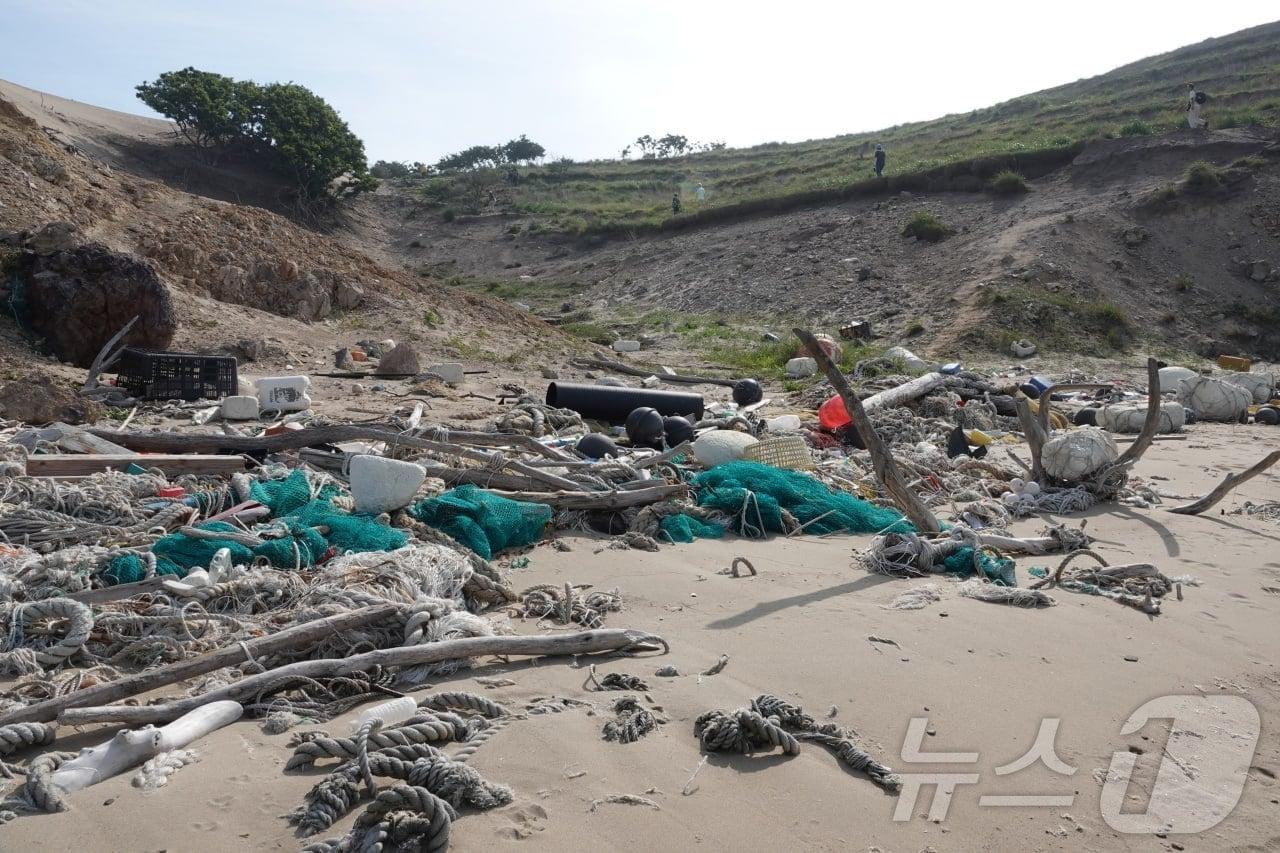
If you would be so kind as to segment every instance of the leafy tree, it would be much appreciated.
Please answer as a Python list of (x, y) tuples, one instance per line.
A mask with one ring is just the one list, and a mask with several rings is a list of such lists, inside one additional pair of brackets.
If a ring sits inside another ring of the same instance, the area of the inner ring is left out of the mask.
[(521, 136), (504, 144), (503, 152), (507, 161), (511, 163), (530, 163), (540, 159), (545, 156), (545, 148), (541, 145), (528, 139), (523, 133)]
[(369, 169), (370, 173), (373, 177), (381, 179), (396, 178), (403, 178), (408, 176), (412, 173), (410, 166), (402, 162), (379, 160)]
[(686, 136), (675, 134), (667, 134), (656, 141), (656, 152), (658, 157), (663, 157), (678, 156), (687, 152), (689, 148), (689, 141)]
[(331, 185), (341, 180), (344, 185), (357, 191), (371, 189), (375, 183), (369, 173), (363, 144), (328, 103), (301, 85), (290, 83), (260, 86), (254, 113), (257, 144), (263, 149), (269, 150), (278, 169), (293, 176), (301, 196), (305, 199), (318, 199), (331, 192)]
[(507, 156), (503, 146), (496, 146), (476, 145), (454, 154), (448, 155), (438, 162), (437, 168), (442, 171), (467, 171), (488, 168), (494, 168), (507, 162)]
[(178, 71), (165, 72), (152, 82), (144, 82), (136, 87), (137, 97), (152, 109), (174, 121), (182, 135), (191, 143), (202, 149), (216, 149), (225, 148), (243, 137), (250, 122), (256, 87), (251, 83), (243, 83), (222, 75), (188, 67)]
[(328, 103), (305, 87), (293, 83), (261, 85), (191, 68), (161, 74), (156, 81), (139, 84), (136, 94), (144, 103), (176, 122), (181, 133), (196, 146), (218, 152), (238, 147), (258, 157), (271, 168), (290, 176), (302, 201), (314, 201), (335, 193), (336, 187), (348, 192), (369, 189), (376, 183), (369, 173), (363, 144)]

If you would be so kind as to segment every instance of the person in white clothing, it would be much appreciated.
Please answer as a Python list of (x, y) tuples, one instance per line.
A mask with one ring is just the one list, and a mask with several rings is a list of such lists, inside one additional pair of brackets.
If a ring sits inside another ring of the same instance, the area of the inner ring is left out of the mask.
[(705, 201), (706, 197), (706, 191), (702, 183), (698, 183), (695, 192), (696, 200), (700, 203)]
[(1188, 83), (1187, 121), (1190, 128), (1197, 129), (1207, 127), (1207, 120), (1201, 117), (1202, 106), (1206, 99), (1205, 95), (1196, 91), (1194, 83)]

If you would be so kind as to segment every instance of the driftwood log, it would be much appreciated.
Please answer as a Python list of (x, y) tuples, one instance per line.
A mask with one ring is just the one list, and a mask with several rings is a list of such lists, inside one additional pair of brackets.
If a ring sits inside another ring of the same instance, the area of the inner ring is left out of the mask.
[(942, 531), (937, 518), (908, 486), (890, 452), (876, 433), (862, 405), (838, 367), (820, 346), (813, 334), (797, 327), (794, 332), (815, 359), (842, 400), (853, 425), (869, 451), (877, 479), (917, 529), (925, 533), (934, 533)]
[(1280, 460), (1280, 449), (1270, 453), (1256, 464), (1243, 472), (1229, 475), (1214, 489), (1207, 495), (1189, 504), (1171, 508), (1170, 512), (1192, 515), (1202, 513), (1217, 504), (1230, 492), (1245, 482), (1264, 472)]
[(439, 427), (436, 434), (442, 440), (433, 440), (402, 434), (391, 424), (366, 425), (329, 425), (290, 431), (271, 436), (241, 436), (219, 433), (125, 432), (91, 429), (87, 432), (111, 440), (131, 450), (150, 453), (216, 453), (277, 452), (357, 440), (378, 441), (392, 445), (427, 450), (439, 448), (446, 436), (449, 444), (499, 447), (508, 446), (556, 459), (575, 459), (528, 436), (517, 434), (494, 434), (451, 430)]
[(495, 493), (514, 500), (542, 504), (561, 510), (612, 510), (647, 504), (683, 496), (689, 491), (685, 484), (662, 484), (633, 489), (602, 492), (557, 492), (495, 491)]
[(298, 625), (279, 632), (220, 649), (191, 659), (177, 662), (151, 670), (78, 690), (5, 713), (0, 715), (0, 726), (23, 722), (50, 722), (70, 708), (118, 701), (261, 656), (307, 648), (332, 635), (386, 619), (398, 612), (399, 605), (387, 604), (368, 607)]
[(377, 667), (413, 666), (455, 659), (512, 655), (549, 656), (577, 655), (616, 651), (651, 651), (668, 645), (660, 637), (632, 629), (598, 629), (573, 633), (538, 636), (493, 636), (466, 638), (366, 652), (341, 659), (322, 659), (297, 662), (253, 675), (207, 693), (150, 706), (72, 707), (60, 714), (59, 721), (70, 725), (107, 722), (136, 724), (169, 722), (209, 702), (228, 700), (252, 700), (272, 685), (297, 678), (326, 678), (351, 675)]
[(1147, 362), (1148, 376), (1148, 407), (1143, 426), (1136, 440), (1120, 455), (1115, 464), (1120, 465), (1135, 464), (1151, 445), (1158, 431), (1162, 408), (1162, 401), (1160, 393), (1159, 365), (1156, 359), (1150, 357)]
[(931, 372), (889, 389), (877, 393), (860, 401), (865, 412), (870, 413), (878, 409), (900, 406), (915, 400), (942, 386), (947, 378), (943, 373)]

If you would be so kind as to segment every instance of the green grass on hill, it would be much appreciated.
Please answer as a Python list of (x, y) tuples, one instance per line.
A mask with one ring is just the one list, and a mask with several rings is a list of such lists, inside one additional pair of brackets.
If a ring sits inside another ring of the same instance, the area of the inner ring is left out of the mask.
[[(1069, 149), (1083, 141), (1102, 137), (1159, 133), (1186, 126), (1183, 109), (1186, 83), (1192, 80), (1212, 97), (1204, 112), (1212, 128), (1280, 124), (1280, 23), (1272, 23), (1136, 62), (1108, 73), (963, 114), (827, 139), (710, 152), (671, 159), (549, 164), (522, 172), (520, 184), (509, 186), (497, 172), (410, 180), (426, 206), (438, 212), (507, 212), (530, 216), (529, 229), (576, 234), (669, 229), (753, 212), (900, 188), (874, 180), (871, 151), (877, 141), (888, 149), (888, 176), (896, 179), (983, 158), (994, 158), (984, 180), (1009, 167), (1033, 178), (1020, 159), (1033, 153)], [(684, 210), (673, 217), (670, 202), (673, 191), (680, 191)], [(707, 200), (699, 205), (693, 191), (700, 181), (707, 190)]]

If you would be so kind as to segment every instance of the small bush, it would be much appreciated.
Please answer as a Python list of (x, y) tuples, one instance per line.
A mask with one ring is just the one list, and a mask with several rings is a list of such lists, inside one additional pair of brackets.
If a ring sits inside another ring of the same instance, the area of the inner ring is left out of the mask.
[(1264, 117), (1258, 112), (1250, 110), (1227, 113), (1216, 117), (1214, 126), (1221, 129), (1254, 126), (1262, 126), (1266, 123)]
[(1265, 167), (1268, 162), (1265, 158), (1255, 155), (1248, 155), (1238, 159), (1231, 164), (1234, 167), (1248, 169), (1259, 169)]
[(904, 336), (909, 337), (914, 337), (924, 333), (926, 331), (926, 327), (922, 321), (917, 319), (911, 322), (904, 331)]
[(1180, 275), (1175, 279), (1174, 285), (1176, 292), (1185, 292), (1191, 289), (1194, 284), (1194, 279), (1189, 275), (1184, 273)]
[(457, 215), (455, 209), (451, 208), (445, 208), (442, 213), (442, 220), (447, 223), (455, 221)]
[(989, 186), (990, 191), (997, 195), (1011, 196), (1028, 192), (1029, 188), (1024, 177), (1018, 172), (1006, 169), (1000, 172), (990, 181)]
[(906, 223), (901, 232), (904, 237), (916, 237), (918, 240), (935, 243), (954, 233), (954, 230), (929, 211), (922, 210), (915, 213)]
[(1119, 130), (1119, 136), (1124, 137), (1148, 136), (1154, 134), (1154, 128), (1148, 123), (1140, 119), (1134, 119), (1123, 125)]
[(1186, 170), (1184, 183), (1187, 190), (1192, 193), (1203, 194), (1212, 192), (1220, 187), (1222, 183), (1222, 174), (1219, 168), (1206, 161), (1198, 161), (1191, 164)]

